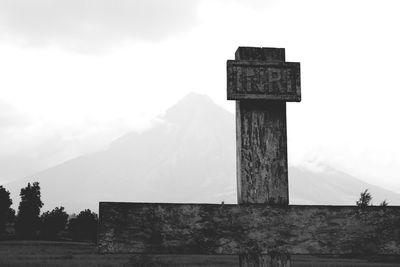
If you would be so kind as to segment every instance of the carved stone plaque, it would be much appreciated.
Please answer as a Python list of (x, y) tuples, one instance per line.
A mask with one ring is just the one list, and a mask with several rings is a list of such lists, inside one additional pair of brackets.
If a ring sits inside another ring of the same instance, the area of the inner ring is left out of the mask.
[(300, 77), (300, 63), (285, 62), (273, 63), (269, 63), (258, 61), (227, 60), (227, 77), (228, 99), (231, 100), (254, 99), (291, 101), (292, 102), (301, 102)]

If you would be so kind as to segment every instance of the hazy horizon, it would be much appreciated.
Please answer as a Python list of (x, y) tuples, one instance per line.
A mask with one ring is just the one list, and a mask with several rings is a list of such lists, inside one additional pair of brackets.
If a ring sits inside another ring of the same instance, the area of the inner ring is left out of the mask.
[[(122, 202), (203, 203), (220, 203), (237, 204), (236, 173), (235, 116), (213, 102), (208, 96), (195, 93), (190, 93), (155, 119), (148, 127), (139, 132), (129, 132), (108, 144), (106, 148), (95, 153), (83, 155), (35, 173), (23, 179), (5, 185), (11, 193), (14, 208), (17, 210), (20, 190), (30, 182), (39, 181), (41, 188), (41, 194), (44, 205), (43, 210), (51, 209), (57, 206), (63, 206), (70, 212), (75, 212), (88, 208), (97, 211), (99, 202), (107, 201)], [(371, 192), (375, 206), (385, 199), (392, 205), (400, 205), (400, 194), (367, 183), (345, 172), (334, 168), (325, 162), (318, 165), (303, 164), (299, 166), (289, 165), (289, 204), (294, 205), (353, 205), (361, 192), (367, 189)]]

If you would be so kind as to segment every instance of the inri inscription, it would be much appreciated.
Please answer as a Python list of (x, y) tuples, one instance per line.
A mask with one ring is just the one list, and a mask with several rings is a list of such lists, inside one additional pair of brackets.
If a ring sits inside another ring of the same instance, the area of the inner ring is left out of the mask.
[(259, 61), (227, 60), (227, 76), (228, 100), (254, 99), (273, 100), (278, 100), (299, 102), (301, 101), (300, 78), (300, 63), (286, 62), (269, 63)]

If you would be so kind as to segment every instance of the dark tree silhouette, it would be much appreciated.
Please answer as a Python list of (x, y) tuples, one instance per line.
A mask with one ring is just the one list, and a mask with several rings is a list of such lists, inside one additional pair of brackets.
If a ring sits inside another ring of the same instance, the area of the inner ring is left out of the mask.
[(0, 237), (4, 235), (5, 233), (6, 228), (6, 224), (13, 221), (14, 220), (15, 212), (11, 207), (12, 203), (12, 201), (10, 197), (10, 192), (7, 190), (2, 186), (0, 186)]
[(388, 202), (385, 200), (381, 202), (380, 205), (381, 206), (388, 206)]
[(64, 211), (64, 207), (57, 207), (52, 210), (53, 211), (48, 211), (42, 214), (40, 218), (41, 220), (41, 228), (40, 233), (42, 238), (48, 240), (55, 240), (59, 239), (59, 236), (62, 231), (65, 230), (68, 219), (68, 214)]
[(20, 195), (21, 199), (19, 206), (18, 213), (15, 226), (17, 237), (24, 239), (33, 239), (37, 237), (38, 232), (40, 224), (39, 213), (40, 215), (40, 210), (43, 205), (41, 198), (40, 187), (38, 182), (34, 182), (32, 185), (28, 183), (27, 187), (21, 189)]
[(360, 197), (359, 199), (356, 203), (357, 206), (362, 207), (366, 207), (373, 204), (371, 204), (372, 197), (370, 193), (369, 194), (368, 189), (364, 190), (366, 191), (360, 193)]
[(70, 218), (68, 225), (68, 230), (71, 235), (72, 239), (78, 241), (89, 241), (96, 242), (97, 238), (97, 230), (98, 218), (97, 214), (88, 209), (85, 210), (80, 212), (76, 218)]

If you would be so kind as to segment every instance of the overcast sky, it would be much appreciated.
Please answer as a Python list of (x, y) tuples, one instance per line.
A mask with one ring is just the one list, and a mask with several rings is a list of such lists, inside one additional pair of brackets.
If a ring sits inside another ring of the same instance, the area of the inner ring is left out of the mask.
[(58, 163), (81, 154), (103, 149), (110, 141), (130, 130), (139, 130), (147, 127), (152, 118), (192, 91), (207, 94), (218, 104), (233, 112), (235, 103), (226, 100), (226, 59), (232, 59), (238, 46), (285, 47), (287, 61), (301, 62), (302, 82), (302, 103), (288, 103), (289, 164), (315, 166), (322, 162), (345, 171), (369, 182), (400, 192), (400, 149), (399, 102), (400, 38), (398, 33), (400, 22), (398, 1), (360, 1), (196, 0), (57, 0), (0, 0), (0, 181), (8, 180)]

